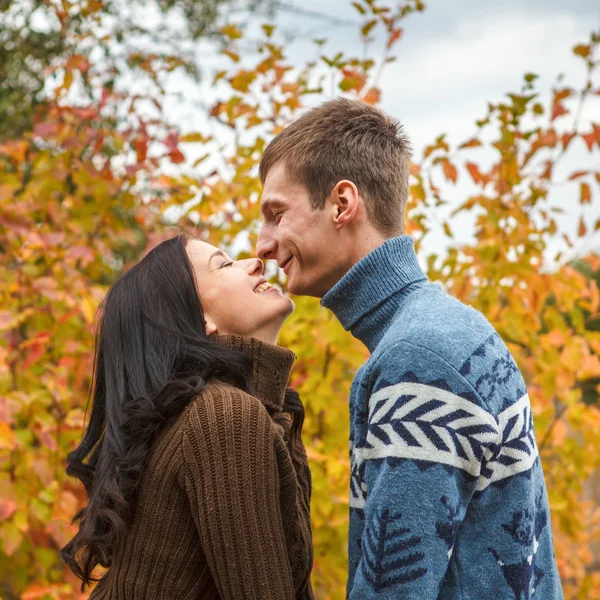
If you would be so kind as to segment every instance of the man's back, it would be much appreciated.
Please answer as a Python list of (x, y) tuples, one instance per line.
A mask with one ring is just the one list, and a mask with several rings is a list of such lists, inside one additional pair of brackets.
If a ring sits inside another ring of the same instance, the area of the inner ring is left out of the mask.
[[(546, 491), (537, 449), (526, 386), (511, 355), (496, 332), (481, 314), (445, 294), (440, 287), (427, 281), (417, 264), (409, 237), (392, 238), (353, 268), (324, 300), (352, 332), (368, 345), (373, 355), (359, 371), (353, 383), (350, 402), (352, 477), (350, 495), (349, 576), (348, 591), (349, 598), (472, 599), (519, 600), (533, 598), (552, 600), (563, 598), (554, 556)], [(353, 299), (348, 301), (348, 290), (353, 289)]]

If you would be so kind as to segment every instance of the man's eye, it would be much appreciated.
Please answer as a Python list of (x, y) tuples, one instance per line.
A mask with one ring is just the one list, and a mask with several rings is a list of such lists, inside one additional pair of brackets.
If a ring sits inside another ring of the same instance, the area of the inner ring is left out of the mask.
[(276, 223), (279, 223), (281, 219), (282, 213), (284, 211), (280, 211), (273, 214), (273, 218)]

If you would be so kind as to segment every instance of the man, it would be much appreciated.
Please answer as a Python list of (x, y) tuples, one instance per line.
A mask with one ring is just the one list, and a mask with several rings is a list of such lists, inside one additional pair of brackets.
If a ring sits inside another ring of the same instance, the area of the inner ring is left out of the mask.
[(266, 149), (259, 169), (264, 188), (261, 205), (264, 220), (256, 250), (261, 259), (275, 259), (287, 275), (291, 293), (319, 297), (353, 335), (363, 341), (372, 354), (355, 376), (350, 395), (351, 459), (348, 598), (359, 600), (382, 598), (410, 600), (559, 599), (563, 597), (554, 554), (547, 495), (533, 430), (531, 409), (525, 384), (514, 361), (498, 334), (481, 314), (444, 293), (439, 285), (430, 284), (417, 262), (411, 237), (402, 235), (408, 185), (410, 151), (408, 141), (397, 122), (372, 107), (341, 98), (312, 109), (276, 137)]

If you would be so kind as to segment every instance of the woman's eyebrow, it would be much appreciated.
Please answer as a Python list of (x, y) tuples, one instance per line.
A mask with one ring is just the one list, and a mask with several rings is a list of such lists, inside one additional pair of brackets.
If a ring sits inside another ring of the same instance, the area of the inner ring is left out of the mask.
[(207, 265), (208, 264), (210, 267), (210, 264), (213, 258), (217, 256), (221, 256), (225, 258), (227, 258), (226, 254), (222, 251), (220, 250), (218, 250), (215, 252), (209, 257)]

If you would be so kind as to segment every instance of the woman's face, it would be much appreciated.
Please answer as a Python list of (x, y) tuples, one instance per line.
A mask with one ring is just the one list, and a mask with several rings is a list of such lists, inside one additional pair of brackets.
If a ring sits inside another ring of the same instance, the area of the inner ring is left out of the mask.
[(207, 334), (233, 334), (256, 338), (269, 343), (275, 343), (279, 332), (285, 320), (294, 310), (294, 303), (276, 287), (270, 286), (263, 275), (264, 265), (258, 258), (234, 261), (217, 248), (200, 240), (188, 240), (186, 249), (195, 273), (200, 299), (204, 309)]

